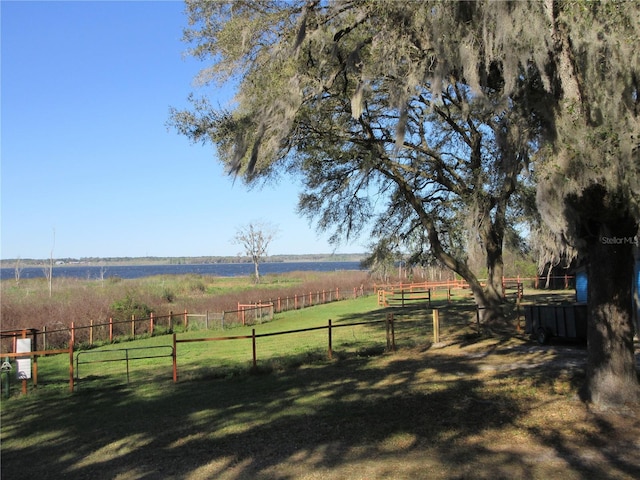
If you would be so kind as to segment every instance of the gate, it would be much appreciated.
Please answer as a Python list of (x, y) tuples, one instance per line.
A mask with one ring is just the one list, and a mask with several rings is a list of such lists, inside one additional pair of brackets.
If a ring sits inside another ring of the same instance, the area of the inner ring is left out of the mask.
[(172, 364), (175, 351), (173, 346), (169, 345), (164, 346), (155, 346), (104, 350), (82, 351), (76, 355), (76, 383), (79, 384), (80, 380), (80, 365), (101, 364), (109, 364), (115, 362), (125, 362), (127, 383), (130, 383), (130, 362), (139, 360), (161, 358), (171, 358)]

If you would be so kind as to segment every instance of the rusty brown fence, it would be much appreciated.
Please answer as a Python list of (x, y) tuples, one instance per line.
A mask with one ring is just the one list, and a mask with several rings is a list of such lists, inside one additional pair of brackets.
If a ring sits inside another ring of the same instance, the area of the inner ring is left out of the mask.
[(238, 304), (238, 309), (218, 312), (193, 313), (186, 310), (182, 312), (170, 312), (166, 314), (152, 314), (148, 317), (117, 320), (110, 318), (100, 323), (90, 319), (88, 324), (81, 325), (74, 321), (69, 325), (59, 324), (42, 328), (42, 330), (28, 328), (17, 331), (0, 331), (0, 352), (15, 352), (16, 341), (26, 332), (29, 338), (33, 338), (34, 344), (39, 343), (45, 348), (66, 348), (72, 342), (78, 347), (93, 345), (169, 333), (191, 329), (222, 329), (236, 325), (251, 325), (271, 320), (274, 314), (362, 296), (366, 294), (363, 285), (344, 292), (337, 289), (324, 290), (265, 300), (248, 304)]

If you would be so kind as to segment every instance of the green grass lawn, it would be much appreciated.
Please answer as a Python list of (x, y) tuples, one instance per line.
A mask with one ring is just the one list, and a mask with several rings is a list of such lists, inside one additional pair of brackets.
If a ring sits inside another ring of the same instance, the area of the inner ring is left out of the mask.
[[(177, 360), (179, 381), (203, 378), (226, 378), (245, 373), (253, 368), (253, 356), (252, 341), (250, 337), (255, 329), (257, 370), (265, 372), (284, 370), (289, 366), (328, 360), (328, 320), (332, 321), (332, 357), (380, 354), (388, 347), (385, 320), (388, 313), (393, 313), (396, 347), (401, 348), (411, 347), (417, 342), (432, 339), (432, 309), (419, 306), (402, 309), (378, 307), (375, 295), (277, 314), (272, 322), (249, 326), (240, 326), (223, 330), (196, 329), (177, 333)], [(74, 372), (76, 390), (119, 384), (159, 381), (164, 382), (173, 376), (171, 353), (173, 335), (167, 334), (104, 345), (75, 353)], [(53, 389), (69, 389), (69, 355), (57, 355), (38, 358), (38, 392)], [(469, 321), (472, 306), (462, 298), (453, 304), (433, 304), (441, 308), (441, 321), (446, 331), (447, 325), (459, 325)], [(223, 337), (225, 340), (182, 343), (180, 341)], [(294, 332), (314, 327), (312, 331)], [(20, 387), (13, 385), (14, 394)]]
[[(328, 321), (332, 321), (332, 358), (379, 355), (388, 349), (385, 318), (391, 313), (394, 319), (395, 345), (399, 348), (406, 348), (431, 338), (433, 310), (422, 305), (400, 309), (379, 307), (375, 295), (346, 300), (277, 314), (271, 322), (248, 326), (237, 326), (222, 330), (190, 329), (176, 333), (177, 366), (179, 381), (238, 377), (257, 372), (265, 373), (284, 370), (306, 364), (329, 362)], [(173, 335), (165, 334), (112, 343), (76, 351), (74, 355), (74, 387), (76, 392), (115, 388), (160, 388), (173, 380), (173, 366), (172, 357)], [(31, 395), (45, 397), (49, 394), (66, 394), (69, 389), (69, 356), (65, 354), (38, 357), (38, 385), (36, 390), (31, 380), (27, 385)], [(458, 325), (468, 321), (471, 305), (463, 298), (452, 304), (434, 303), (434, 307), (446, 307), (448, 313), (440, 315), (442, 324)], [(20, 396), (20, 383), (14, 379), (11, 386), (11, 396)], [(256, 351), (257, 365), (254, 369), (252, 339), (253, 330), (256, 335)], [(208, 338), (225, 339), (216, 341), (180, 342)]]

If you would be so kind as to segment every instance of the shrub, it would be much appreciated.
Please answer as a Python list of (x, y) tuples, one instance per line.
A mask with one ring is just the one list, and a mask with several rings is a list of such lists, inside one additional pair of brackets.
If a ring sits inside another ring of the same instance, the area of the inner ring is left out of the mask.
[(129, 292), (127, 293), (124, 299), (113, 302), (110, 307), (112, 317), (115, 320), (121, 321), (131, 319), (133, 315), (137, 318), (146, 318), (150, 316), (153, 311), (150, 307), (145, 304), (134, 299)]
[(176, 295), (172, 290), (168, 288), (164, 288), (162, 295), (162, 297), (165, 301), (169, 303), (173, 303), (175, 299)]

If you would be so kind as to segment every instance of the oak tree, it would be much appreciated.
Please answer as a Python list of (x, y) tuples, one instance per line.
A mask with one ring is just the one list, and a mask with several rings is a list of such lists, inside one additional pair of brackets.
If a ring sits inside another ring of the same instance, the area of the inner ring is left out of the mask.
[[(212, 141), (229, 170), (252, 182), (284, 170), (302, 173), (308, 178), (300, 209), (320, 213), (320, 226), (338, 225), (337, 234), (355, 232), (371, 214), (370, 194), (384, 195), (391, 231), (423, 235), (430, 252), (473, 284), (475, 275), (456, 251), (461, 245), (460, 232), (475, 232), (497, 267), (513, 191), (517, 190), (521, 170), (533, 150), (538, 209), (553, 237), (572, 247), (589, 268), (589, 345), (586, 398), (600, 404), (638, 401), (640, 393), (635, 366), (631, 312), (632, 244), (609, 240), (632, 238), (638, 232), (640, 177), (639, 67), (640, 5), (634, 1), (603, 2), (401, 1), (243, 1), (215, 2), (195, 0), (187, 2), (190, 27), (185, 30), (185, 39), (193, 45), (192, 54), (211, 63), (200, 75), (201, 82), (238, 80), (238, 94), (230, 111), (213, 109), (205, 99), (195, 100), (191, 110), (172, 112), (174, 126), (194, 140)], [(494, 304), (490, 290), (473, 288), (478, 303)], [(475, 230), (458, 228), (462, 218), (470, 218)]]
[[(176, 128), (194, 140), (213, 141), (223, 162), (250, 183), (271, 175), (279, 169), (298, 173), (306, 188), (299, 201), (299, 211), (317, 219), (319, 229), (334, 229), (334, 240), (359, 234), (373, 219), (375, 236), (383, 243), (390, 237), (413, 241), (413, 259), (428, 253), (468, 281), (486, 322), (502, 320), (501, 314), (504, 236), (513, 226), (507, 221), (521, 173), (525, 170), (531, 148), (515, 98), (534, 81), (525, 70), (510, 97), (501, 94), (501, 81), (496, 75), (483, 86), (484, 97), (473, 94), (460, 71), (433, 85), (416, 74), (433, 60), (432, 54), (416, 45), (398, 45), (400, 51), (388, 56), (386, 40), (381, 39), (379, 24), (403, 22), (404, 12), (388, 8), (385, 2), (337, 5), (267, 2), (236, 2), (226, 3), (192, 2), (190, 6), (191, 22), (198, 27), (187, 30), (186, 39), (196, 43), (193, 54), (214, 60), (211, 68), (202, 73), (224, 81), (231, 74), (242, 75), (235, 110), (212, 109), (206, 99), (194, 100), (193, 110), (172, 112)], [(468, 252), (478, 245), (486, 260), (487, 282), (468, 266)]]

